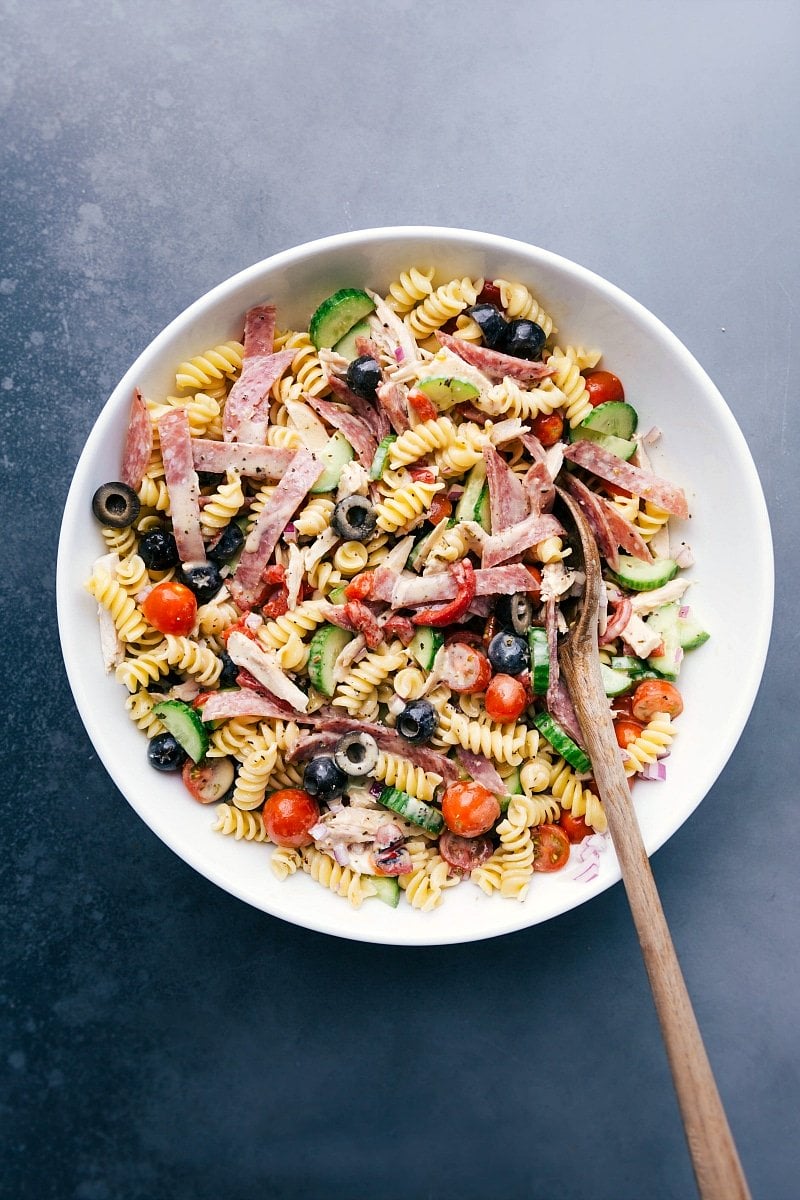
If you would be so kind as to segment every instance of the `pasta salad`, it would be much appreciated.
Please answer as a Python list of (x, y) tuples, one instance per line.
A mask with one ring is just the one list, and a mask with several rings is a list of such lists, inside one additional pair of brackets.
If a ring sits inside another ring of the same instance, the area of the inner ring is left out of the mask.
[(604, 581), (599, 633), (601, 670), (628, 776), (661, 780), (683, 703), (676, 683), (684, 653), (709, 637), (684, 603), (691, 552), (671, 536), (670, 521), (689, 517), (684, 492), (653, 472), (647, 453), (659, 431), (641, 432), (621, 379), (600, 365), (600, 350), (559, 344), (555, 324), (526, 284), (502, 279), (438, 279), (432, 269), (410, 267), (382, 295), (368, 287), (345, 286), (318, 305), (304, 330), (281, 329), (275, 306), (265, 302), (244, 314), (242, 340), (223, 342), (177, 366), (173, 396), (134, 396), (118, 477), (97, 490), (91, 503), (105, 543), (85, 586), (97, 602), (103, 660), (127, 691), (126, 709), (146, 737), (151, 766), (178, 773), (195, 801), (214, 806), (213, 831), (270, 847), (272, 871), (283, 880), (300, 870), (357, 907), (368, 897), (429, 911), (467, 878), (488, 895), (524, 900), (535, 873), (563, 869), (573, 847), (607, 828), (580, 728), (559, 671), (558, 645), (567, 628), (562, 606), (583, 587), (559, 513), (556, 484), (578, 502), (599, 545)]

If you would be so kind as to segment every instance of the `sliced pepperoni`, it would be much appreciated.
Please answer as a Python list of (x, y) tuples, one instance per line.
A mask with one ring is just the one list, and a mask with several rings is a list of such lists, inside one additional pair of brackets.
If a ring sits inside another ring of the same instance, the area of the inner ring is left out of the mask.
[(139, 390), (135, 389), (131, 407), (128, 428), (125, 441), (120, 479), (129, 487), (138, 492), (141, 486), (142, 480), (150, 460), (153, 443), (152, 425), (146, 404)]
[(490, 838), (484, 835), (473, 838), (466, 838), (446, 830), (439, 838), (438, 846), (440, 855), (454, 870), (464, 874), (468, 874), (488, 860), (494, 851), (494, 847)]

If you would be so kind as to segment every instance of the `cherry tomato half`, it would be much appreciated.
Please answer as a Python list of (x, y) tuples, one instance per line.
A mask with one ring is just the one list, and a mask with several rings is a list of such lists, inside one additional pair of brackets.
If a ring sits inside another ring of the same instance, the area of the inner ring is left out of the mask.
[(442, 520), (451, 516), (453, 506), (451, 501), (445, 496), (438, 492), (432, 500), (427, 519), (436, 526)]
[(281, 846), (297, 848), (311, 844), (313, 840), (308, 831), (319, 820), (319, 808), (315, 799), (302, 789), (284, 789), (275, 792), (268, 798), (263, 810), (263, 816), (268, 835), (274, 843)]
[(621, 748), (626, 749), (629, 744), (637, 739), (643, 731), (644, 727), (640, 721), (630, 718), (621, 717), (614, 720), (614, 727), (617, 743)]
[(216, 803), (227, 793), (234, 781), (234, 767), (231, 758), (224, 757), (216, 759), (205, 759), (197, 764), (188, 758), (182, 769), (182, 778), (185, 786), (195, 800), (202, 804)]
[(574, 817), (569, 810), (563, 811), (559, 820), (559, 825), (565, 832), (571, 844), (577, 844), (593, 833), (592, 828), (586, 824), (585, 820), (581, 817)]
[(494, 676), (486, 689), (485, 704), (486, 713), (494, 720), (503, 723), (516, 721), (527, 706), (527, 692), (524, 684), (521, 680), (509, 675), (500, 673)]
[(544, 413), (537, 415), (532, 424), (532, 431), (544, 447), (550, 447), (554, 445), (561, 439), (564, 425), (563, 418), (558, 412), (548, 414)]
[(442, 681), (454, 691), (464, 694), (475, 694), (485, 691), (492, 677), (491, 666), (487, 657), (475, 647), (461, 640), (452, 642), (444, 648), (442, 667)]
[(625, 397), (622, 383), (616, 375), (604, 370), (592, 370), (586, 372), (584, 376), (587, 398), (593, 407), (611, 401), (624, 401)]
[(186, 586), (176, 581), (165, 581), (155, 585), (142, 603), (142, 611), (147, 621), (156, 629), (164, 634), (187, 635), (196, 623), (197, 603), (194, 593)]
[(481, 784), (474, 781), (461, 781), (449, 785), (442, 796), (442, 814), (448, 829), (462, 837), (471, 838), (480, 836), (488, 832), (499, 818), (501, 810), (496, 796)]
[(634, 717), (647, 723), (657, 712), (667, 713), (673, 719), (680, 715), (683, 710), (683, 703), (681, 695), (677, 687), (665, 680), (646, 680), (639, 684), (634, 693), (631, 707)]
[(562, 869), (568, 861), (570, 852), (570, 843), (567, 835), (563, 829), (556, 825), (542, 824), (534, 834), (534, 855), (533, 870), (540, 872), (552, 872)]

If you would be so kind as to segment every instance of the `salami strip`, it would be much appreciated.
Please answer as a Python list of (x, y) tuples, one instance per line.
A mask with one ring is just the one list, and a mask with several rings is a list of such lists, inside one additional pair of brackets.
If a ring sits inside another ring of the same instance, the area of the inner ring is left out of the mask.
[(564, 487), (571, 494), (585, 516), (597, 543), (601, 556), (605, 558), (613, 571), (619, 566), (618, 544), (610, 525), (607, 513), (603, 506), (601, 499), (580, 480), (565, 473)]
[(525, 476), (523, 482), (532, 514), (551, 510), (555, 499), (555, 485), (545, 462), (536, 462), (528, 471)]
[(370, 468), (377, 449), (377, 441), (366, 422), (359, 416), (348, 412), (332, 403), (310, 395), (305, 395), (304, 399), (326, 422), (341, 432), (354, 448), (361, 464)]
[(458, 760), (473, 780), (481, 784), (497, 795), (504, 796), (508, 793), (505, 783), (496, 770), (490, 760), (481, 754), (459, 747), (457, 751)]
[(391, 431), (388, 419), (383, 410), (372, 404), (366, 399), (353, 392), (344, 380), (332, 374), (327, 377), (331, 388), (338, 398), (349, 405), (353, 411), (365, 424), (378, 442)]
[(442, 857), (452, 869), (464, 875), (468, 875), (491, 857), (494, 847), (490, 838), (485, 835), (473, 838), (464, 838), (447, 830), (439, 837), (438, 850)]
[(193, 460), (192, 441), (187, 415), (183, 408), (177, 408), (161, 416), (158, 422), (161, 452), (165, 474), (165, 480), (169, 496), (173, 531), (180, 561), (184, 563), (202, 563), (207, 560), (200, 522), (199, 483)]
[(274, 340), (274, 335), (276, 324), (276, 307), (270, 303), (253, 307), (247, 313), (245, 318), (244, 345), (244, 358), (249, 359), (254, 357), (269, 356), (273, 354)]
[(413, 745), (393, 730), (377, 723), (341, 717), (332, 714), (332, 710), (314, 714), (314, 723), (320, 727), (322, 731), (340, 736), (352, 732), (364, 732), (371, 735), (381, 749), (407, 759), (424, 770), (439, 774), (445, 781), (452, 781), (458, 777), (458, 768), (456, 763), (437, 751), (424, 747)]
[(219, 473), (236, 469), (241, 475), (253, 478), (279, 480), (290, 465), (296, 452), (292, 449), (281, 449), (243, 442), (221, 442), (202, 439), (192, 439), (192, 449), (195, 468), (204, 472)]
[(150, 460), (153, 444), (152, 425), (146, 404), (139, 390), (135, 388), (131, 407), (128, 428), (124, 445), (120, 480), (137, 493), (141, 486), (143, 477)]
[(287, 524), (322, 472), (324, 466), (305, 448), (295, 452), (290, 466), (279, 482), (269, 504), (258, 515), (248, 536), (235, 573), (229, 584), (229, 589), (240, 607), (252, 607), (261, 587), (261, 574)]
[(235, 717), (253, 717), (286, 720), (289, 714), (287, 705), (282, 702), (274, 702), (262, 693), (248, 687), (243, 687), (236, 690), (222, 690), (211, 695), (202, 708), (202, 718), (204, 722)]
[(592, 442), (584, 440), (569, 445), (564, 452), (564, 457), (603, 479), (652, 502), (672, 514), (681, 518), (689, 518), (688, 505), (684, 491), (660, 477), (631, 465)]
[(510, 377), (516, 380), (534, 382), (550, 376), (554, 373), (554, 369), (543, 363), (518, 358), (457, 338), (437, 330), (436, 336), (440, 343), (468, 363), (474, 366), (493, 379), (500, 380), (505, 377)]
[(623, 518), (610, 502), (601, 497), (600, 502), (605, 513), (609, 527), (617, 544), (630, 554), (646, 562), (653, 562), (653, 556), (649, 547), (638, 530), (633, 525)]
[[(417, 577), (408, 573), (395, 578), (391, 600), (392, 608), (413, 607), (424, 604), (444, 602), (455, 598), (457, 591), (457, 584), (449, 571), (430, 576)], [(492, 569), (475, 569), (475, 596), (510, 595), (520, 591), (534, 591), (538, 587), (527, 569), (522, 564), (512, 564)]]
[(563, 526), (552, 514), (538, 514), (532, 513), (529, 517), (499, 533), (490, 535), (484, 539), (482, 553), (483, 568), (492, 568), (523, 552), (548, 537), (564, 534)]
[(223, 424), (223, 436), (226, 441), (263, 441), (268, 422), (269, 406), (268, 394), (271, 387), (289, 367), (295, 355), (294, 350), (283, 350), (273, 354), (244, 358), (241, 375), (232, 388), (225, 405)]
[(299, 761), (306, 761), (318, 754), (324, 754), (331, 753), (336, 747), (341, 735), (336, 733), (321, 731), (315, 733), (305, 734), (297, 740), (287, 753), (286, 757), (290, 762)]
[(530, 508), (523, 483), (491, 444), (483, 447), (489, 493), (492, 531), (498, 533), (522, 521), (528, 516)]
[(586, 749), (585, 742), (569, 693), (563, 679), (559, 679), (557, 683), (552, 689), (548, 689), (547, 700), (547, 708), (552, 717), (561, 727), (582, 749)]
[(408, 407), (406, 399), (406, 390), (401, 384), (394, 382), (386, 382), (378, 386), (377, 393), (378, 402), (385, 413), (394, 431), (399, 435), (411, 428), (408, 412)]

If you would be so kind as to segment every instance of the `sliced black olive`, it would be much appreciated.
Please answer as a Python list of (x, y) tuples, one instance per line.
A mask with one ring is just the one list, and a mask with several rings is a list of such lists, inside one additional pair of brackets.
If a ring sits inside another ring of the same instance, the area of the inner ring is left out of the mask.
[(208, 562), (183, 566), (178, 574), (178, 580), (188, 586), (195, 595), (199, 603), (203, 604), (209, 602), (222, 587), (222, 578), (218, 568), (214, 562)]
[(367, 498), (359, 495), (353, 495), (340, 500), (335, 506), (331, 520), (332, 528), (345, 540), (365, 541), (373, 534), (377, 526), (377, 515), (374, 507)]
[(531, 625), (533, 614), (533, 603), (527, 593), (521, 592), (506, 596), (500, 596), (497, 601), (495, 609), (495, 616), (502, 627), (522, 636), (526, 635)]
[(532, 321), (523, 318), (519, 318), (509, 322), (507, 332), (501, 347), (502, 351), (514, 357), (531, 360), (539, 357), (546, 341), (546, 333), (539, 325)]
[(507, 336), (508, 323), (496, 306), (490, 303), (480, 303), (467, 308), (466, 312), (478, 325), (482, 332), (484, 344), (490, 348), (498, 348)]
[(125, 484), (117, 481), (105, 483), (98, 488), (92, 499), (92, 509), (95, 516), (101, 523), (114, 528), (124, 528), (133, 524), (140, 512), (140, 502), (135, 492)]
[(308, 763), (305, 769), (303, 779), (303, 787), (311, 795), (323, 801), (332, 799), (342, 794), (347, 783), (347, 776), (336, 764), (333, 757), (323, 755), (312, 758)]
[(397, 717), (396, 726), (397, 732), (408, 741), (415, 745), (429, 740), (435, 731), (438, 723), (438, 715), (432, 704), (427, 699), (417, 699), (407, 703)]
[(237, 523), (233, 522), (226, 526), (222, 533), (212, 545), (208, 547), (207, 552), (208, 558), (215, 563), (224, 563), (231, 559), (242, 547), (244, 543), (244, 533)]
[(143, 535), (140, 541), (138, 552), (148, 570), (165, 571), (178, 564), (179, 558), (174, 536), (172, 532), (164, 529), (153, 529)]
[(180, 769), (187, 757), (186, 751), (182, 748), (174, 736), (169, 733), (164, 733), (151, 739), (148, 744), (148, 760), (155, 769), (164, 772), (173, 772)]
[(527, 639), (508, 632), (502, 632), (495, 635), (489, 643), (488, 652), (489, 661), (494, 669), (499, 672), (511, 675), (518, 675), (530, 668), (530, 653)]
[(350, 362), (346, 375), (346, 383), (354, 393), (362, 398), (371, 400), (375, 398), (376, 391), (382, 380), (382, 373), (378, 362), (370, 356), (361, 356)]
[(236, 685), (240, 668), (231, 658), (227, 653), (223, 651), (217, 656), (221, 659), (223, 666), (218, 681), (219, 688), (228, 688)]
[(375, 739), (370, 735), (364, 732), (355, 732), (342, 737), (336, 746), (334, 753), (334, 761), (338, 768), (350, 776), (360, 777), (370, 774), (374, 769), (378, 761), (379, 750)]

